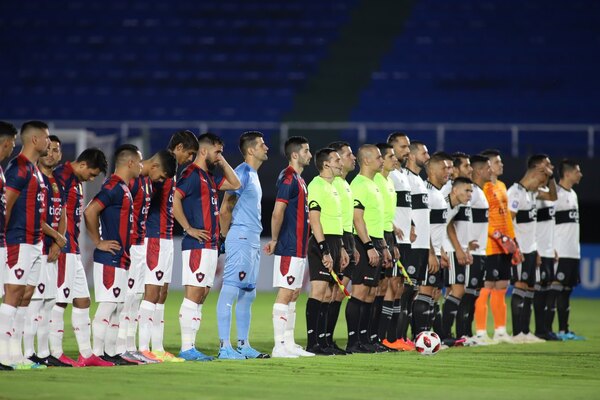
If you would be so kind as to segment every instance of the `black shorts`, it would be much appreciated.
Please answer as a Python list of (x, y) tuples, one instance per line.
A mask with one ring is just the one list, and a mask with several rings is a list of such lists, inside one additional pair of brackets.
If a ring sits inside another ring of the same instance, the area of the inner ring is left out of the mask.
[(429, 286), (440, 289), (443, 289), (444, 285), (444, 273), (441, 267), (441, 261), (439, 256), (436, 256), (438, 260), (438, 264), (440, 265), (440, 269), (434, 274), (429, 274), (428, 270), (429, 269), (425, 268), (425, 276), (422, 282), (421, 281), (421, 286)]
[(536, 263), (537, 253), (535, 250), (534, 252), (523, 254), (524, 259), (522, 263), (516, 266), (513, 265), (511, 269), (512, 273), (511, 282), (513, 284), (516, 282), (522, 282), (526, 283), (530, 287), (534, 287), (536, 282)]
[(580, 275), (579, 268), (580, 260), (571, 258), (560, 258), (555, 271), (555, 280), (560, 282), (563, 286), (572, 288), (576, 286), (580, 283)]
[(404, 264), (406, 270), (414, 285), (418, 285), (425, 279), (425, 275), (427, 268), (429, 252), (429, 249), (411, 248), (409, 253)]
[(397, 260), (394, 258), (394, 248), (396, 245), (395, 236), (393, 232), (389, 232), (385, 231), (384, 234), (384, 239), (388, 247), (392, 257), (392, 264), (391, 268), (383, 269), (384, 278), (396, 277), (400, 275), (399, 267), (395, 264)]
[(448, 268), (443, 270), (444, 281), (444, 285), (448, 287), (452, 285), (464, 285), (466, 277), (466, 270), (469, 266), (460, 265), (458, 261), (456, 256), (456, 252), (448, 252), (449, 264)]
[(539, 284), (539, 288), (545, 288), (549, 286), (554, 280), (554, 257), (541, 257), (541, 263), (540, 267), (536, 271), (536, 288)]
[(486, 263), (486, 256), (478, 255), (473, 255), (473, 263), (466, 268), (465, 277), (465, 287), (471, 289), (479, 290), (479, 289), (483, 288), (485, 279), (486, 271), (485, 265)]
[(360, 256), (360, 259), (355, 268), (351, 277), (352, 283), (355, 284), (362, 284), (366, 286), (373, 287), (378, 286), (380, 280), (382, 264), (382, 256), (383, 244), (381, 239), (371, 238), (371, 240), (380, 254), (380, 262), (376, 267), (370, 266), (367, 252), (364, 245), (358, 236), (354, 236), (355, 244)]
[[(310, 236), (308, 244), (308, 258), (310, 281), (325, 281), (333, 283), (334, 281), (328, 270), (322, 263), (322, 257), (315, 239), (314, 236)], [(333, 269), (339, 275), (340, 268), (341, 235), (325, 235), (325, 240), (329, 247), (331, 256), (334, 262)]]
[(344, 231), (342, 238), (346, 251), (349, 257), (349, 263), (343, 271), (338, 274), (340, 281), (344, 277), (351, 277), (356, 265), (356, 262), (354, 256), (354, 251), (355, 247), (354, 236), (351, 232)]
[(486, 256), (485, 269), (485, 281), (493, 282), (498, 281), (507, 281), (511, 279), (511, 265), (512, 254), (494, 254)]

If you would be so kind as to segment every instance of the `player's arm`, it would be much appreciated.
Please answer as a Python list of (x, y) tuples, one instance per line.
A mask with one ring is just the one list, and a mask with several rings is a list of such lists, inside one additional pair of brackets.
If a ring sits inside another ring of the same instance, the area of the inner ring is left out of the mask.
[[(56, 244), (61, 248), (65, 246), (66, 244), (66, 238), (59, 231), (54, 229), (44, 221), (43, 220), (41, 226), (43, 234), (53, 239)], [(62, 220), (62, 215), (61, 218)]]
[(6, 202), (5, 215), (5, 226), (8, 226), (9, 221), (11, 216), (12, 210), (13, 207), (20, 194), (20, 192), (15, 190), (11, 190), (8, 186), (5, 195)]
[(229, 230), (231, 224), (232, 216), (232, 212), (237, 202), (238, 198), (235, 194), (233, 194), (226, 192), (224, 196), (220, 210), (220, 219), (219, 217), (220, 225), (220, 229), (221, 235), (225, 237)]
[(553, 177), (550, 177), (547, 184), (548, 190), (547, 192), (539, 190), (538, 193), (537, 198), (541, 200), (556, 201), (558, 197), (557, 194), (557, 190), (556, 183)]
[(309, 211), (309, 221), (313, 235), (318, 245), (318, 247), (322, 257), (322, 262), (325, 267), (330, 271), (333, 267), (333, 260), (330, 254), (330, 250), (328, 245), (325, 239), (323, 228), (320, 219), (321, 212), (320, 209), (316, 209), (314, 205), (311, 205), (311, 209)]
[[(60, 254), (60, 252), (63, 246), (59, 246), (59, 244), (55, 240), (48, 251), (48, 262), (53, 262), (57, 260)], [(57, 230), (62, 236), (66, 236), (66, 212), (64, 206), (61, 209), (61, 216)]]
[(378, 252), (375, 248), (371, 240), (367, 230), (366, 225), (364, 221), (364, 208), (354, 207), (353, 222), (357, 235), (361, 241), (365, 246), (369, 260), (369, 264), (374, 267), (378, 265), (380, 257)]
[(94, 199), (86, 208), (84, 212), (84, 218), (88, 234), (97, 249), (108, 252), (114, 255), (115, 251), (119, 251), (121, 247), (118, 241), (114, 240), (102, 240), (100, 234), (100, 214), (104, 207), (102, 203)]
[(241, 183), (239, 178), (232, 167), (230, 165), (225, 159), (221, 153), (217, 157), (216, 164), (222, 168), (224, 180), (219, 188), (219, 189), (223, 191), (228, 190), (237, 190), (241, 187)]
[(428, 271), (431, 275), (435, 273), (439, 270), (440, 266), (432, 243), (430, 239), (430, 245), (428, 259)]
[(454, 222), (454, 217), (447, 225), (447, 231), (448, 237), (454, 248), (457, 259), (460, 265), (467, 265), (467, 254), (463, 250), (461, 245), (458, 239)]
[(283, 221), (285, 211), (287, 207), (287, 203), (280, 201), (276, 201), (275, 203), (271, 221), (271, 239), (264, 248), (264, 250), (267, 255), (273, 255), (278, 239)]
[(183, 194), (178, 190), (176, 190), (173, 199), (173, 216), (181, 226), (185, 234), (190, 236), (200, 241), (210, 241), (211, 237), (210, 233), (206, 230), (199, 229), (192, 227), (184, 213), (182, 203)]

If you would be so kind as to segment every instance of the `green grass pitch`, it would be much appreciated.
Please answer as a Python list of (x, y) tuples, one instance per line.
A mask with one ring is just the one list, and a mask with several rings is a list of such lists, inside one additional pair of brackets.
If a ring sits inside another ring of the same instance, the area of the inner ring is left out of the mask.
[[(597, 311), (600, 301), (588, 300), (573, 300), (571, 308), (571, 325), (577, 333), (587, 337), (588, 341), (460, 348), (445, 350), (430, 358), (413, 352), (278, 360), (215, 361), (207, 363), (166, 364), (105, 368), (51, 369), (36, 371), (0, 372), (0, 399), (202, 399), (225, 398), (290, 399), (391, 399), (434, 398), (454, 399), (476, 398), (480, 399), (503, 398), (552, 399), (556, 398), (583, 399), (596, 398), (600, 392), (600, 315)], [(273, 345), (271, 310), (274, 293), (259, 293), (253, 308), (251, 343), (260, 350), (270, 352)], [(204, 352), (215, 355), (218, 348), (216, 319), (216, 302), (218, 293), (211, 294), (203, 310), (203, 320), (196, 345)], [(174, 291), (168, 299), (166, 313), (165, 348), (177, 354), (179, 343), (179, 328), (177, 316), (182, 294)], [(305, 343), (304, 309), (306, 296), (298, 301), (297, 343)], [(65, 352), (72, 356), (76, 354), (76, 344), (69, 323), (71, 314), (67, 311), (65, 331)], [(345, 343), (346, 327), (342, 312), (336, 332), (336, 339), (341, 346)]]

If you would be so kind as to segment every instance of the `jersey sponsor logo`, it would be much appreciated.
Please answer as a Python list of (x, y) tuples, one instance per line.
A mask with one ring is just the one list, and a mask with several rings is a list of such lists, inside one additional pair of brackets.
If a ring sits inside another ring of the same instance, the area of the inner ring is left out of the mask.
[(537, 213), (537, 209), (534, 208), (530, 210), (519, 210), (516, 216), (516, 220), (517, 224), (528, 223), (536, 221)]
[(247, 275), (245, 271), (240, 271), (238, 275), (240, 281), (243, 281), (245, 279), (246, 275)]
[(288, 285), (292, 285), (295, 281), (295, 277), (290, 275), (286, 278), (287, 280)]
[(555, 216), (556, 220), (556, 224), (571, 223), (579, 223), (579, 214), (577, 209), (574, 209), (570, 210), (566, 210), (556, 211)]

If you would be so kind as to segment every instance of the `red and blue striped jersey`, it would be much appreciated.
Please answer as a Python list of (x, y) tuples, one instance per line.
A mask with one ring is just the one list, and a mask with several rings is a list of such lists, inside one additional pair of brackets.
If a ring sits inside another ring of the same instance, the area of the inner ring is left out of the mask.
[(54, 176), (62, 191), (62, 197), (63, 207), (65, 208), (66, 232), (65, 237), (68, 240), (63, 252), (74, 254), (80, 254), (79, 241), (80, 229), (84, 206), (83, 187), (81, 182), (75, 174), (71, 163), (67, 162), (57, 167), (54, 171)]
[(11, 160), (5, 172), (6, 184), (6, 190), (16, 191), (19, 195), (12, 208), (10, 219), (6, 226), (6, 239), (7, 245), (26, 244), (36, 244), (41, 242), (42, 238), (41, 221), (45, 220), (46, 212), (46, 193), (45, 186), (42, 175), (37, 166), (28, 159), (23, 154), (19, 154), (18, 156)]
[(120, 243), (121, 249), (113, 254), (95, 248), (93, 258), (95, 262), (107, 266), (129, 269), (130, 263), (130, 241), (133, 223), (133, 201), (128, 185), (118, 176), (113, 174), (104, 183), (100, 191), (92, 201), (100, 205), (102, 209), (100, 213), (100, 223), (102, 240), (114, 240)]
[(146, 234), (146, 223), (148, 215), (148, 210), (150, 205), (153, 186), (152, 182), (149, 177), (140, 176), (131, 180), (129, 186), (133, 201), (133, 233), (131, 239), (131, 245), (143, 245)]
[(175, 178), (169, 178), (162, 182), (155, 182), (153, 185), (153, 191), (149, 210), (146, 225), (146, 236), (152, 238), (173, 239), (173, 227), (174, 223), (173, 210), (173, 196), (175, 189)]
[(0, 165), (0, 247), (6, 247), (5, 226), (6, 202), (6, 197), (5, 195), (6, 191), (5, 187), (6, 185), (6, 181), (2, 167)]
[(307, 251), (308, 238), (310, 231), (308, 217), (309, 213), (307, 201), (307, 190), (306, 185), (302, 177), (290, 166), (280, 172), (276, 185), (277, 189), (276, 201), (287, 204), (285, 209), (284, 216), (275, 250), (276, 255), (300, 257), (306, 257)]
[(205, 171), (197, 165), (192, 163), (182, 172), (181, 177), (177, 182), (176, 190), (182, 197), (182, 205), (184, 213), (191, 227), (206, 230), (210, 232), (211, 237), (210, 241), (201, 242), (196, 239), (189, 236), (185, 235), (182, 241), (182, 250), (186, 250), (208, 248), (217, 249), (220, 230), (219, 221), (218, 191), (225, 180), (223, 177), (215, 177), (209, 172)]
[[(46, 195), (47, 203), (46, 216), (45, 220), (48, 225), (55, 230), (58, 230), (62, 209), (62, 190), (59, 186), (54, 176), (47, 176), (42, 173), (43, 180), (46, 186)], [(43, 254), (48, 255), (49, 250), (54, 241), (51, 237), (44, 235), (43, 246)]]

